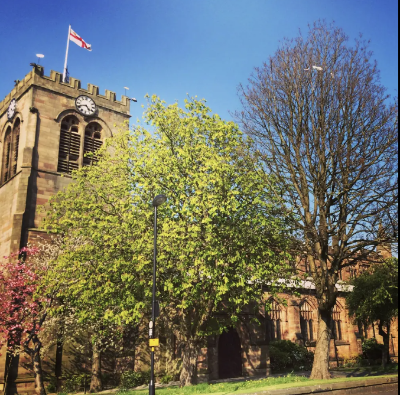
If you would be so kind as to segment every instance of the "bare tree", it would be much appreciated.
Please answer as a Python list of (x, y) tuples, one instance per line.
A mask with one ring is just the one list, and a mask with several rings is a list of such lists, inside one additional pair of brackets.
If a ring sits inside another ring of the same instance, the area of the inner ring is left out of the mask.
[(293, 40), (285, 40), (273, 56), (252, 74), (248, 85), (239, 87), (243, 111), (235, 113), (245, 132), (257, 141), (257, 153), (265, 163), (265, 171), (274, 175), (284, 193), (280, 192), (282, 206), (298, 215), (297, 228), (301, 233), (319, 304), (319, 326), (312, 378), (329, 378), (329, 347), (332, 331), (332, 310), (336, 303), (338, 292), (337, 283), (342, 269), (361, 260), (370, 259), (378, 245), (395, 243), (397, 236), (397, 200), (398, 194), (397, 159), (398, 101), (390, 98), (380, 81), (376, 62), (371, 61), (372, 54), (360, 35), (352, 47), (348, 45), (348, 38), (340, 28), (319, 21), (309, 28), (307, 38), (301, 35)]

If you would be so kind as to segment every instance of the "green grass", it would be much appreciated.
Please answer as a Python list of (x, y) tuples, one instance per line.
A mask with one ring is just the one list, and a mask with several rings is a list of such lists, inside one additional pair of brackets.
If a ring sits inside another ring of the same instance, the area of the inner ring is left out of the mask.
[(395, 364), (386, 365), (386, 369), (379, 365), (373, 366), (368, 366), (348, 367), (337, 368), (332, 371), (351, 373), (360, 374), (387, 374), (398, 373), (398, 364), (397, 363)]
[[(246, 392), (248, 388), (257, 389), (263, 387), (267, 387), (291, 383), (299, 384), (300, 383), (310, 381), (308, 378), (301, 376), (293, 376), (289, 375), (285, 377), (271, 378), (267, 378), (259, 380), (251, 380), (240, 382), (227, 383), (207, 384), (205, 383), (181, 388), (177, 387), (170, 387), (157, 389), (156, 392), (165, 395), (183, 395), (206, 394), (220, 394), (235, 393), (240, 390), (245, 390)], [(143, 395), (148, 394), (148, 389), (144, 390), (135, 390), (124, 392), (124, 395)]]
[[(303, 386), (307, 386), (322, 385), (334, 383), (349, 382), (360, 381), (364, 381), (370, 379), (376, 379), (376, 377), (355, 377), (357, 378), (351, 377), (353, 378), (339, 378), (328, 380), (312, 380), (308, 379), (308, 381), (303, 384), (296, 383), (292, 383), (282, 384), (266, 387), (262, 387), (254, 389), (244, 390), (239, 390), (233, 394), (240, 394), (256, 392), (270, 390), (274, 390), (290, 388)], [(397, 377), (397, 375), (387, 376), (390, 377)]]
[[(255, 381), (251, 380), (233, 383), (202, 384), (180, 388), (178, 387), (171, 387), (156, 389), (157, 394), (164, 395), (178, 395), (211, 394), (216, 395), (239, 394), (250, 393), (268, 390), (289, 388), (302, 386), (317, 385), (332, 383), (337, 383), (349, 381), (362, 381), (368, 379), (372, 379), (377, 377), (339, 378), (330, 380), (311, 380), (302, 376), (289, 375), (285, 377), (268, 378)], [(143, 390), (134, 390), (122, 392), (125, 395), (144, 395), (148, 394), (148, 389)]]

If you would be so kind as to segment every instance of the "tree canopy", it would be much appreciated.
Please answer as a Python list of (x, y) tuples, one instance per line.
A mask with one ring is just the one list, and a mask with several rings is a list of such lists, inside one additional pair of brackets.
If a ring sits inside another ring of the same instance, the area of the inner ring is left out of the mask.
[(296, 228), (302, 233), (303, 247), (316, 288), (320, 318), (318, 340), (312, 378), (330, 378), (328, 370), (332, 312), (338, 293), (336, 286), (340, 270), (359, 261), (369, 260), (377, 254), (371, 254), (380, 243), (397, 243), (398, 151), (398, 101), (389, 97), (379, 78), (379, 70), (366, 41), (359, 37), (352, 47), (345, 33), (338, 27), (319, 21), (309, 28), (308, 34), (285, 40), (274, 54), (262, 66), (255, 69), (246, 86), (238, 87), (244, 110), (236, 113), (244, 131), (255, 139), (257, 157), (263, 159), (267, 182), (271, 175), (275, 178), (282, 209), (294, 212), (297, 216)]
[(139, 322), (150, 307), (151, 296), (153, 239), (153, 213), (150, 203), (156, 195), (163, 193), (169, 198), (159, 209), (157, 289), (161, 307), (161, 318), (172, 331), (180, 333), (184, 348), (181, 384), (192, 383), (196, 375), (196, 359), (206, 335), (220, 332), (237, 319), (241, 310), (261, 298), (261, 286), (291, 273), (290, 256), (287, 252), (291, 238), (288, 228), (293, 216), (281, 212), (271, 188), (275, 182), (271, 176), (268, 187), (258, 175), (259, 168), (249, 157), (252, 141), (242, 135), (235, 123), (224, 121), (210, 111), (203, 100), (187, 99), (183, 109), (176, 104), (168, 105), (153, 95), (144, 116), (150, 130), (138, 125), (131, 131), (124, 130), (108, 140), (99, 153), (97, 166), (83, 168), (73, 174), (74, 182), (63, 192), (51, 199), (45, 225), (47, 229), (63, 233), (65, 238), (65, 254), (57, 262), (49, 277), (55, 287), (60, 283), (67, 284), (62, 291), (63, 297), (75, 304), (82, 319), (100, 318), (118, 323)]
[(354, 287), (353, 291), (348, 294), (346, 298), (346, 303), (349, 310), (349, 314), (357, 320), (367, 325), (378, 323), (379, 333), (384, 338), (384, 354), (382, 359), (383, 365), (387, 362), (389, 354), (389, 349), (390, 327), (394, 318), (398, 317), (398, 258), (387, 259), (384, 263), (373, 265), (369, 270), (364, 272), (351, 282)]

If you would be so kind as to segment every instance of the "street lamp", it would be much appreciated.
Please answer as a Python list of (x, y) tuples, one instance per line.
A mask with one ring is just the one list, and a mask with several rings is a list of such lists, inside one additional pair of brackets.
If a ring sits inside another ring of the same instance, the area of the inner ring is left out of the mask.
[(153, 268), (153, 278), (152, 301), (152, 316), (151, 320), (149, 324), (149, 343), (151, 350), (151, 372), (149, 388), (149, 395), (155, 395), (154, 365), (154, 353), (155, 349), (159, 344), (159, 339), (155, 337), (155, 321), (159, 314), (159, 306), (156, 300), (156, 268), (157, 246), (157, 207), (164, 203), (168, 198), (164, 195), (157, 195), (153, 200), (152, 204), (154, 208), (154, 245)]

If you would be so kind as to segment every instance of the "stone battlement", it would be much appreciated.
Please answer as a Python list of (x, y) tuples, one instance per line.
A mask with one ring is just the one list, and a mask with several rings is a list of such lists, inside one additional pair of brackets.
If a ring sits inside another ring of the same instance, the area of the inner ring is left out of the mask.
[[(127, 96), (122, 95), (121, 101), (116, 101), (116, 93), (106, 89), (104, 95), (99, 95), (99, 87), (90, 83), (87, 84), (87, 89), (82, 89), (80, 80), (70, 77), (68, 83), (62, 82), (62, 73), (51, 70), (49, 76), (44, 76), (44, 67), (36, 65), (24, 78), (23, 80), (18, 81), (10, 93), (0, 103), (0, 116), (6, 111), (11, 100), (15, 98), (17, 100), (21, 96), (33, 85), (56, 92), (60, 92), (71, 97), (75, 97), (81, 94), (91, 95), (98, 105), (106, 107), (109, 107), (114, 110), (129, 114), (130, 100)], [(97, 98), (101, 100), (96, 100)]]

